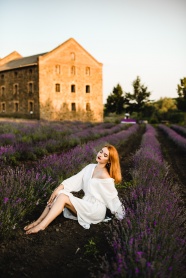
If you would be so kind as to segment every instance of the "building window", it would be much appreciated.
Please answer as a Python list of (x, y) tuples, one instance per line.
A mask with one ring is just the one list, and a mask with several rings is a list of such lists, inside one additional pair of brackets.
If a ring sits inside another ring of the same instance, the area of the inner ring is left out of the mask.
[(86, 93), (90, 93), (90, 85), (86, 85)]
[(75, 75), (76, 73), (76, 71), (75, 66), (72, 66), (71, 69), (71, 75)]
[(90, 104), (91, 103), (86, 103), (86, 111), (91, 111)]
[(28, 85), (28, 93), (33, 93), (33, 82), (29, 82)]
[(2, 86), (1, 89), (1, 96), (5, 96), (5, 86)]
[(17, 112), (19, 111), (19, 104), (20, 103), (16, 102), (14, 104), (14, 111)]
[(14, 94), (18, 94), (19, 90), (18, 91), (19, 87), (18, 89), (18, 84), (14, 84), (13, 87), (13, 92)]
[(14, 72), (14, 76), (17, 77), (18, 75), (18, 73), (16, 72)]
[(86, 67), (85, 71), (86, 75), (90, 75), (90, 67)]
[(32, 75), (32, 69), (29, 69), (29, 74)]
[(57, 65), (56, 64), (55, 69), (56, 74), (60, 74), (60, 65)]
[(74, 93), (75, 93), (75, 85), (73, 83), (71, 86), (71, 92)]
[(75, 60), (75, 53), (73, 51), (71, 54), (71, 60)]
[(2, 81), (4, 78), (4, 74), (2, 74), (1, 77)]
[(76, 111), (76, 103), (71, 103), (71, 109), (72, 111)]
[(28, 111), (31, 113), (29, 114), (33, 114), (34, 108), (34, 102), (33, 101), (29, 101), (28, 104)]
[(4, 102), (1, 103), (1, 108), (2, 112), (5, 112), (6, 110), (6, 103)]
[(56, 92), (60, 92), (60, 85), (61, 84), (57, 83), (55, 85), (55, 90)]

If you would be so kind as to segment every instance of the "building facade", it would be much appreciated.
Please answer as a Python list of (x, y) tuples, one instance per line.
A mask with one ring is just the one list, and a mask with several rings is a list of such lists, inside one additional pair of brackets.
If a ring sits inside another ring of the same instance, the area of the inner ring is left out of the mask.
[(0, 117), (7, 117), (28, 118), (58, 121), (71, 120), (99, 122), (103, 122), (103, 103), (102, 80), (102, 64), (93, 57), (77, 42), (71, 38), (56, 48), (49, 52), (27, 57), (23, 57), (17, 52), (12, 53), (0, 60)]

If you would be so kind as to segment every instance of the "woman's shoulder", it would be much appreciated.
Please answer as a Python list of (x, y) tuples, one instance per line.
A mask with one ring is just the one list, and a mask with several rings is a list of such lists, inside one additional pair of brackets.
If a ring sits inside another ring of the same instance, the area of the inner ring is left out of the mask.
[(111, 178), (108, 172), (107, 171), (103, 171), (101, 175), (101, 179), (111, 179)]

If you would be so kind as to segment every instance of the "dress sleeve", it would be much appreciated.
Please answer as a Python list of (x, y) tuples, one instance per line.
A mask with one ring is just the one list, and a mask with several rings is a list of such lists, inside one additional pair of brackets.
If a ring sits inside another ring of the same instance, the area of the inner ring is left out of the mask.
[(122, 219), (125, 217), (125, 210), (124, 206), (120, 200), (118, 196), (118, 192), (115, 187), (114, 180), (112, 179), (102, 179), (104, 180), (99, 180), (99, 182), (97, 184), (95, 181), (94, 188), (97, 190), (94, 190), (93, 194), (95, 197), (97, 199), (105, 203), (106, 207), (111, 211), (111, 213), (115, 215), (117, 219), (121, 220)]
[(110, 209), (111, 213), (115, 215), (115, 216), (118, 220), (122, 220), (124, 218), (126, 213), (125, 214), (125, 209), (123, 204), (121, 202), (118, 196), (116, 196), (116, 197), (112, 199), (107, 203), (107, 207)]
[(74, 175), (69, 178), (66, 179), (60, 183), (64, 185), (64, 190), (68, 192), (76, 192), (80, 191), (83, 187), (83, 178), (85, 171), (85, 170), (87, 166), (86, 167), (81, 170), (81, 171)]

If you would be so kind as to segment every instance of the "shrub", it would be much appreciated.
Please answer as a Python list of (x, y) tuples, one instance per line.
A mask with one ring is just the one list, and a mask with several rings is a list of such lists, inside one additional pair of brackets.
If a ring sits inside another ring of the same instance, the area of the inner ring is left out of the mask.
[(1, 206), (0, 215), (0, 233), (2, 238), (7, 239), (14, 233), (17, 226), (24, 219), (25, 215), (27, 215), (34, 211), (39, 204), (45, 202), (48, 197), (52, 187), (56, 183), (52, 179), (45, 174), (45, 176), (33, 170), (27, 170), (23, 167), (17, 167), (13, 169), (9, 167), (0, 171), (0, 208)]

